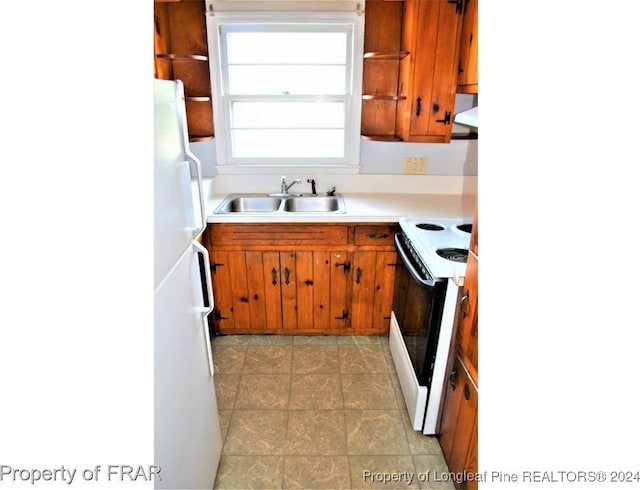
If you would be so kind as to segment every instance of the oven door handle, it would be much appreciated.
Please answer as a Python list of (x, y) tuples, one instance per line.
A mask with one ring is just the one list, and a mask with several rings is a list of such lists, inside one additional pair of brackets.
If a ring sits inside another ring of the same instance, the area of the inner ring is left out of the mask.
[(421, 276), (418, 272), (413, 265), (401, 243), (400, 234), (395, 234), (394, 237), (396, 251), (398, 252), (403, 263), (413, 278), (421, 284), (428, 287), (433, 287), (437, 281), (436, 279), (426, 278)]

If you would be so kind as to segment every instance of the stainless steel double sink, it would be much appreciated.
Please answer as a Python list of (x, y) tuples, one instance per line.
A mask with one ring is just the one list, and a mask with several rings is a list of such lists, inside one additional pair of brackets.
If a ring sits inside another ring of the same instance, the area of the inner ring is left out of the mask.
[(346, 213), (343, 195), (339, 194), (329, 196), (307, 195), (288, 195), (276, 196), (265, 194), (229, 194), (214, 211), (214, 214), (245, 213), (273, 214), (290, 213)]

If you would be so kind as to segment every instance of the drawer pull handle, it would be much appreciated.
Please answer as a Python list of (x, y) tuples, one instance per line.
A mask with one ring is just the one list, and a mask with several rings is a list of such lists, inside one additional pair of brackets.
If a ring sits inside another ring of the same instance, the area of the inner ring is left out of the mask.
[(389, 236), (389, 234), (385, 233), (372, 233), (368, 235), (368, 238), (373, 239), (381, 239), (388, 238)]
[(460, 298), (459, 302), (460, 306), (460, 310), (463, 318), (466, 318), (468, 314), (469, 291), (470, 290), (467, 290), (469, 289), (465, 290), (464, 295)]
[(452, 391), (454, 391), (456, 387), (457, 377), (457, 369), (456, 371), (455, 369), (451, 371), (449, 378), (449, 383), (451, 387)]

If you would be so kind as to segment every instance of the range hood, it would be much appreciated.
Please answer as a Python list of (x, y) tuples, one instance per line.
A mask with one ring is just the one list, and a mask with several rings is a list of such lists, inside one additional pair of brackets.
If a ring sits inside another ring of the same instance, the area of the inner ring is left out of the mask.
[(476, 106), (464, 111), (459, 113), (454, 116), (454, 123), (478, 129), (478, 107)]

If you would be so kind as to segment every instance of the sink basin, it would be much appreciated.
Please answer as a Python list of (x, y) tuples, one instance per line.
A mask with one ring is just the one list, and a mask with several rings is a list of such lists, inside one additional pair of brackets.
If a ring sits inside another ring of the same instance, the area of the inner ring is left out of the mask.
[(284, 211), (289, 212), (344, 212), (344, 207), (342, 198), (339, 196), (307, 196), (303, 197), (294, 197), (286, 200), (284, 206)]
[(279, 209), (281, 202), (280, 198), (265, 196), (236, 196), (228, 198), (216, 209), (215, 213), (256, 212), (274, 212)]
[(294, 195), (288, 195), (280, 197), (262, 194), (229, 194), (215, 210), (215, 214), (243, 213), (252, 214), (274, 214), (297, 213), (346, 213), (343, 196), (339, 194), (332, 196)]

